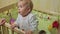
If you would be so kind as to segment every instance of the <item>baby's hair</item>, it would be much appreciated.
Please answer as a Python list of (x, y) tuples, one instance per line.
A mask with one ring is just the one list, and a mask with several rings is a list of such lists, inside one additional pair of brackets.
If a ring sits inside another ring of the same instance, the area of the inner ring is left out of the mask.
[(39, 34), (45, 34), (47, 33), (43, 30), (39, 31)]
[(33, 9), (33, 4), (31, 0), (29, 5), (31, 10)]

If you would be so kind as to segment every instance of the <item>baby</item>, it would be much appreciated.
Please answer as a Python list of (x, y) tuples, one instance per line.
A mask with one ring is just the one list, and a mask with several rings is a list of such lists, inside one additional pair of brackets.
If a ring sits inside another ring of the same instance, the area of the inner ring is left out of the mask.
[(38, 28), (37, 23), (38, 25), (37, 21), (38, 22), (36, 18), (36, 15), (32, 14), (31, 12), (33, 8), (33, 4), (31, 0), (19, 0), (18, 5), (18, 15), (17, 19), (14, 24), (11, 25), (12, 28), (17, 27), (18, 27), (23, 31), (25, 31), (25, 34), (37, 34), (37, 26)]

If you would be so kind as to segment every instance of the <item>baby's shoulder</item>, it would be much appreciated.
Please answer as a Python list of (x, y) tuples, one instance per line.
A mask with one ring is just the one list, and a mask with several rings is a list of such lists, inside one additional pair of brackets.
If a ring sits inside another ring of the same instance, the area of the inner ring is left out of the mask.
[(30, 15), (29, 13), (29, 17), (30, 19), (36, 17), (36, 14), (31, 13)]

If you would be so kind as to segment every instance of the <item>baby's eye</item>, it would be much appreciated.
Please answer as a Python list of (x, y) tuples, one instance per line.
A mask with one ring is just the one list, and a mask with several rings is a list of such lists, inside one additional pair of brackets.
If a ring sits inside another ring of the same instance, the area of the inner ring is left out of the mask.
[(18, 8), (22, 8), (22, 6), (18, 6)]
[(22, 8), (22, 6), (19, 7)]

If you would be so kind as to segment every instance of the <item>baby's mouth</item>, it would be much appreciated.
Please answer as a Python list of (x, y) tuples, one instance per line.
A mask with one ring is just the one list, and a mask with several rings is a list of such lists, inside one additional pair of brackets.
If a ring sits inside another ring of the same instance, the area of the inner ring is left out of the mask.
[(19, 11), (18, 13), (20, 13)]

